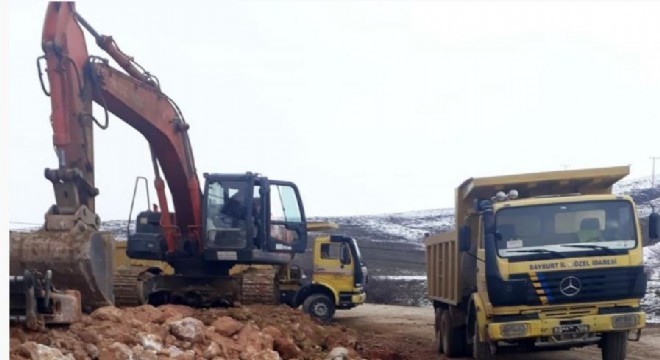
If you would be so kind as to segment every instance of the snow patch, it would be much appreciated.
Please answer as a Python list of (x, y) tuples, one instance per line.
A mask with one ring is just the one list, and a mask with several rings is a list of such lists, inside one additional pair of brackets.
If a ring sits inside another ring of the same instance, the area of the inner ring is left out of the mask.
[(648, 274), (648, 279), (646, 296), (642, 299), (641, 304), (643, 309), (647, 315), (646, 321), (649, 323), (660, 323), (660, 243), (655, 244), (644, 248), (644, 257), (646, 270)]
[(384, 275), (380, 275), (376, 276), (373, 276), (374, 279), (381, 280), (395, 280), (416, 281), (426, 281), (427, 279), (426, 275), (421, 276), (417, 275), (394, 275), (390, 276)]

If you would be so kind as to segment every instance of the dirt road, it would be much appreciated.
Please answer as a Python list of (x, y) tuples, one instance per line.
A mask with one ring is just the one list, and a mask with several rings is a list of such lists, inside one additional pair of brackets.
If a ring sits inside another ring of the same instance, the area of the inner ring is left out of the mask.
[[(408, 307), (366, 304), (349, 311), (338, 311), (336, 317), (338, 323), (357, 330), (359, 334), (361, 345), (366, 350), (362, 353), (370, 354), (374, 357), (380, 356), (384, 360), (432, 359), (436, 360), (445, 359), (443, 355), (436, 354), (433, 350), (433, 344), (434, 338), (432, 308)], [(563, 351), (544, 352), (529, 354), (500, 354), (497, 359), (518, 360), (553, 360), (557, 359), (572, 360), (600, 359), (600, 349), (593, 345), (592, 347)], [(646, 327), (643, 332), (640, 341), (629, 343), (628, 360), (643, 360), (657, 358), (660, 353), (660, 327)]]

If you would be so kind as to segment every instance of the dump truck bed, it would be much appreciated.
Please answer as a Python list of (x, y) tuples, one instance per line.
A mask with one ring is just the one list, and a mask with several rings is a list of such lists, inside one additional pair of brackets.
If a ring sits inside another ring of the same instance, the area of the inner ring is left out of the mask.
[(452, 231), (428, 237), (425, 239), (427, 272), (427, 284), (428, 298), (455, 305), (459, 302), (460, 277), (458, 273), (460, 256), (459, 255), (457, 241), (457, 233)]

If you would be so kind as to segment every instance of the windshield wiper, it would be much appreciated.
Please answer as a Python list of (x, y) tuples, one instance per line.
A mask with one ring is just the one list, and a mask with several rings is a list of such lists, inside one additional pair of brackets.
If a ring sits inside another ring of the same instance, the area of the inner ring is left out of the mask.
[(607, 252), (608, 253), (613, 254), (617, 253), (612, 248), (605, 246), (598, 245), (592, 244), (562, 244), (561, 247), (567, 247), (584, 248), (598, 250), (603, 250)]
[(565, 254), (556, 251), (544, 249), (529, 249), (525, 250), (509, 250), (506, 252), (517, 253), (543, 253), (550, 254), (561, 257), (565, 258), (566, 256)]

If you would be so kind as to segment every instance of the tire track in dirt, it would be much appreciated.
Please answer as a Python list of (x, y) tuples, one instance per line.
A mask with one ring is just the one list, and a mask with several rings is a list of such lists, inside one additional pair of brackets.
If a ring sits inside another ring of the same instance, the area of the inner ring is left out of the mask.
[[(336, 322), (358, 331), (362, 355), (372, 358), (379, 356), (384, 360), (394, 359), (409, 360), (435, 359), (439, 360), (447, 359), (444, 355), (436, 354), (433, 349), (434, 336), (433, 329), (433, 310), (429, 307), (412, 307), (366, 304), (348, 311), (337, 311)], [(594, 346), (564, 351), (549, 351), (533, 353), (517, 353), (499, 354), (496, 359), (519, 360), (580, 360), (601, 359), (600, 349)], [(642, 360), (658, 358), (660, 351), (660, 326), (650, 325), (643, 330), (640, 342), (628, 342), (628, 360)]]

